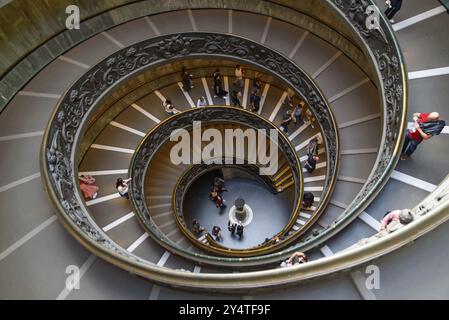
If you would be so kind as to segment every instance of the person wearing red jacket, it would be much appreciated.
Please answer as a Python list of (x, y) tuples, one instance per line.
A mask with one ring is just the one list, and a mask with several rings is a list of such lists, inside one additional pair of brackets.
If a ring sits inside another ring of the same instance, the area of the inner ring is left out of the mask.
[(91, 200), (96, 198), (98, 193), (99, 188), (96, 184), (96, 179), (89, 175), (81, 175), (79, 178), (80, 188), (82, 192), (85, 199), (87, 200)]
[(222, 196), (218, 194), (218, 189), (217, 187), (213, 187), (211, 191), (209, 196), (212, 201), (214, 201), (215, 204), (217, 208), (219, 208), (223, 206), (225, 201), (223, 197)]
[(439, 120), (440, 115), (436, 112), (429, 113), (414, 113), (413, 116), (414, 123), (412, 128), (407, 130), (405, 137), (405, 142), (402, 151), (401, 160), (407, 160), (416, 149), (419, 144), (424, 140), (429, 140), (432, 136), (431, 134), (428, 134), (423, 131), (420, 125), (427, 122)]

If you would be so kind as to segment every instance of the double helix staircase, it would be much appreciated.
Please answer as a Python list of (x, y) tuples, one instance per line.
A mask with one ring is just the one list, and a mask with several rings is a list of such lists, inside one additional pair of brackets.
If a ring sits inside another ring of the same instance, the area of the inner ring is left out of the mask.
[[(58, 298), (205, 298), (204, 293), (185, 292), (145, 282), (93, 256), (66, 233), (57, 220), (39, 180), (39, 145), (48, 120), (59, 99), (74, 81), (103, 59), (121, 48), (152, 37), (186, 31), (196, 31), (230, 33), (252, 39), (278, 51), (305, 70), (321, 89), (337, 121), (340, 149), (339, 168), (331, 199), (319, 217), (297, 243), (335, 224), (362, 189), (377, 162), (377, 156), (382, 138), (383, 113), (376, 83), (348, 56), (330, 43), (298, 26), (261, 14), (236, 10), (202, 9), (163, 12), (130, 21), (95, 35), (59, 56), (27, 83), (0, 114), (1, 173), (0, 200), (2, 225), (0, 255), (0, 280), (5, 289), (0, 291), (0, 297)], [(206, 96), (209, 105), (228, 105), (229, 101), (213, 97), (211, 76), (194, 77), (194, 89), (187, 95), (180, 88), (178, 78), (174, 77), (172, 82), (128, 103), (128, 107), (115, 116), (90, 143), (78, 165), (78, 174), (91, 174), (100, 188), (96, 199), (85, 202), (90, 218), (117, 245), (133, 255), (162, 268), (196, 274), (219, 275), (230, 274), (240, 268), (211, 265), (176, 255), (158, 244), (140, 224), (128, 201), (117, 194), (114, 183), (117, 178), (127, 176), (132, 156), (144, 136), (168, 117), (161, 105), (163, 98), (169, 97), (179, 110), (189, 110), (200, 96)], [(400, 207), (413, 207), (440, 183), (449, 170), (443, 154), (449, 147), (444, 135), (426, 142), (413, 160), (399, 164), (383, 190), (360, 215), (341, 231), (306, 252), (314, 267), (323, 258), (348, 248), (362, 238), (375, 234), (384, 211)], [(434, 286), (437, 297), (443, 296), (443, 274), (424, 261), (435, 261), (442, 266), (447, 265), (441, 244), (447, 241), (446, 224), (417, 243), (385, 257), (377, 263), (386, 274), (382, 289), (376, 292), (377, 297), (418, 297), (422, 294), (412, 288)], [(201, 254), (201, 250), (183, 236), (173, 219), (172, 200), (173, 186), (187, 166), (173, 166), (161, 152), (153, 158), (154, 173), (148, 187), (151, 212), (160, 229), (182, 249)], [(275, 290), (257, 295), (266, 298), (331, 298), (365, 298), (370, 295), (357, 286), (357, 276), (345, 273), (328, 279), (285, 290)], [(434, 41), (439, 33), (434, 31), (428, 39), (421, 39), (426, 45), (418, 45), (409, 40), (421, 32), (413, 26), (397, 32), (410, 71), (418, 71), (422, 66), (430, 67), (429, 60), (447, 63), (444, 57), (438, 56), (439, 48), (448, 49), (443, 41)], [(431, 111), (430, 105), (446, 118), (444, 83), (447, 76), (410, 80), (410, 112)], [(302, 172), (304, 189), (314, 193), (315, 203), (311, 210), (301, 210), (291, 232), (297, 231), (309, 221), (324, 197), (322, 188), (327, 172), (327, 151), (322, 147), (317, 168), (313, 173)], [(288, 88), (267, 81), (263, 83), (262, 104), (259, 115), (279, 127), (285, 108), (284, 102)], [(305, 145), (312, 137), (322, 134), (317, 126), (302, 124), (291, 128), (288, 137), (302, 163), (305, 159)], [(64, 292), (64, 268), (72, 263), (86, 269), (80, 291)], [(415, 277), (417, 271), (412, 268), (405, 274), (399, 272), (404, 264), (412, 265), (411, 256), (425, 256), (421, 270), (434, 270), (428, 277)], [(291, 188), (289, 168), (281, 165), (273, 178), (275, 185), (284, 192)], [(447, 23), (447, 15), (441, 14), (419, 23), (426, 30), (438, 30)], [(412, 3), (404, 14), (417, 16), (424, 4)], [(278, 263), (270, 262), (247, 270), (276, 270)], [(251, 78), (246, 78), (243, 105), (248, 110), (249, 92)], [(214, 298), (243, 297), (238, 293), (227, 295), (215, 294)], [(421, 170), (424, 163), (435, 163), (432, 171)], [(229, 72), (223, 85), (232, 84), (233, 76)], [(427, 278), (427, 283), (407, 281), (410, 277), (417, 279)], [(431, 48), (425, 56), (416, 46)], [(436, 6), (438, 1), (429, 1), (425, 6)], [(118, 288), (124, 286), (130, 289), (125, 292)], [(31, 267), (33, 277), (26, 271)], [(178, 21), (168, 25), (165, 21)]]

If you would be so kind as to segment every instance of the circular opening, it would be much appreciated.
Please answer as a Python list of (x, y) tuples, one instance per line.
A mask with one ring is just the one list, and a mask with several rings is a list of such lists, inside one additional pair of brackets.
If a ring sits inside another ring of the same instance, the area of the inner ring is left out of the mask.
[[(260, 179), (255, 175), (249, 172), (243, 167), (224, 167), (207, 172), (198, 177), (190, 186), (183, 200), (184, 218), (188, 228), (199, 238), (205, 232), (210, 233), (221, 246), (233, 249), (248, 249), (263, 244), (266, 240), (271, 239), (283, 229), (289, 222), (294, 204), (294, 189), (290, 188), (281, 193), (275, 193)], [(219, 207), (216, 201), (209, 196), (214, 185), (214, 180), (218, 177), (224, 180), (222, 190), (216, 193), (225, 200), (224, 205)], [(204, 231), (196, 233), (193, 227), (193, 220), (200, 224)], [(222, 234), (218, 238), (212, 234), (215, 226), (220, 228)], [(243, 225), (243, 234), (239, 236), (238, 225)], [(245, 201), (241, 207), (240, 200)]]

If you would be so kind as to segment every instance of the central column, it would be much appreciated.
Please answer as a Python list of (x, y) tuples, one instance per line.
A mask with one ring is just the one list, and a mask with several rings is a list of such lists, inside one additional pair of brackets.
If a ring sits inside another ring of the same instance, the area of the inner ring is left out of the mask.
[(235, 218), (241, 222), (245, 221), (247, 216), (247, 211), (245, 208), (245, 202), (243, 198), (240, 197), (235, 200)]
[(248, 205), (242, 197), (240, 197), (235, 200), (234, 205), (230, 208), (229, 213), (229, 219), (231, 223), (235, 223), (235, 224), (244, 226), (244, 227), (250, 224), (253, 218), (253, 212), (249, 205)]

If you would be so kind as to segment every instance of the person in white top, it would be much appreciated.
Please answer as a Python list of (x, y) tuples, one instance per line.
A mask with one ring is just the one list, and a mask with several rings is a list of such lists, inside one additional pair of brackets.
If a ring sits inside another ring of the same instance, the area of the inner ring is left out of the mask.
[(164, 107), (165, 111), (166, 112), (170, 115), (174, 115), (180, 112), (180, 111), (173, 107), (173, 106), (170, 100), (168, 99), (164, 101), (162, 105)]
[(196, 106), (197, 107), (205, 107), (207, 104), (206, 100), (204, 96), (203, 96), (199, 99), (198, 100)]
[(129, 184), (132, 179), (132, 178), (125, 179), (119, 178), (118, 178), (116, 182), (116, 187), (120, 196), (125, 197), (123, 198), (129, 199), (129, 193), (128, 195), (129, 188)]

